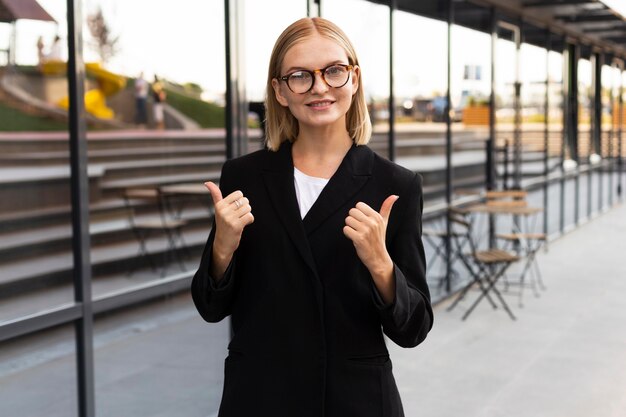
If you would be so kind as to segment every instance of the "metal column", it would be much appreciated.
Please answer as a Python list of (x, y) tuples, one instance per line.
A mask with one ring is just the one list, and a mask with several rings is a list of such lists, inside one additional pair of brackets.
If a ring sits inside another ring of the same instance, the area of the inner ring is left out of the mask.
[(396, 0), (389, 0), (389, 41), (390, 45), (389, 62), (390, 73), (389, 84), (389, 129), (388, 150), (389, 160), (394, 161), (396, 156), (395, 147), (395, 106), (394, 83), (394, 65), (393, 61), (394, 51), (394, 43), (393, 45), (394, 37), (393, 33), (394, 27), (394, 12), (397, 8), (396, 4)]
[[(452, 165), (452, 138), (450, 114), (451, 106), (451, 96), (450, 92), (451, 88), (451, 30), (454, 18), (453, 0), (447, 0), (448, 11), (447, 20), (447, 74), (446, 103), (445, 111), (446, 131), (446, 193), (445, 195), (447, 208), (451, 206), (452, 199), (453, 168)], [(447, 212), (446, 215), (446, 273), (446, 291), (451, 292), (451, 278), (453, 271), (451, 257), (452, 252), (451, 241), (452, 225)]]
[(226, 158), (229, 159), (246, 154), (248, 145), (247, 126), (248, 105), (245, 93), (245, 79), (243, 71), (244, 66), (243, 59), (242, 42), (240, 36), (243, 32), (243, 17), (241, 0), (225, 0), (224, 6), (225, 14), (225, 43), (226, 65), (226, 106), (225, 110), (226, 138)]
[(549, 171), (549, 116), (550, 102), (549, 98), (550, 86), (550, 61), (549, 57), (552, 44), (552, 37), (551, 33), (548, 29), (546, 32), (546, 47), (547, 51), (546, 58), (546, 76), (545, 85), (544, 108), (544, 140), (543, 171), (544, 175), (543, 192), (543, 232), (545, 236), (548, 236), (548, 227), (549, 215), (548, 217), (549, 201), (548, 195), (549, 187), (548, 179)]
[(89, 220), (89, 193), (87, 147), (84, 101), (84, 66), (82, 54), (82, 19), (81, 0), (67, 0), (68, 36), (68, 48), (69, 56), (67, 69), (69, 102), (69, 139), (70, 151), (72, 219), (74, 276), (74, 295), (76, 304), (81, 306), (81, 317), (75, 321), (77, 370), (78, 406), (79, 417), (95, 417), (94, 361), (93, 352), (93, 316), (92, 305)]

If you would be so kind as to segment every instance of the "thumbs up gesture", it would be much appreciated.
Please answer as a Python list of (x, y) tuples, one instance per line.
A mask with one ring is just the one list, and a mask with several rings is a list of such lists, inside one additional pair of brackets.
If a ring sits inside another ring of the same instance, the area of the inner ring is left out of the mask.
[(386, 248), (385, 241), (386, 230), (391, 210), (394, 204), (399, 197), (395, 195), (391, 195), (384, 200), (379, 213), (366, 204), (361, 202), (357, 203), (355, 207), (350, 210), (343, 229), (344, 235), (353, 242), (358, 256), (369, 271), (384, 300), (389, 303), (393, 300), (394, 286), (392, 281), (393, 271), (393, 262)]
[(238, 248), (243, 231), (245, 227), (254, 221), (249, 200), (245, 197), (241, 191), (235, 191), (224, 198), (218, 186), (210, 181), (204, 184), (211, 194), (215, 209), (216, 230), (213, 246), (213, 267), (211, 272), (215, 279), (221, 279), (232, 258), (235, 251)]

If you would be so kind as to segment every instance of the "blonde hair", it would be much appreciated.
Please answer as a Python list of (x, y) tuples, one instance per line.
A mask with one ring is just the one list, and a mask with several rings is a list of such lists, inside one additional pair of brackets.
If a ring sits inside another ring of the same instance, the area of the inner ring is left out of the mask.
[[(350, 65), (359, 65), (355, 49), (346, 35), (337, 25), (323, 18), (315, 17), (311, 18), (303, 18), (293, 23), (282, 32), (275, 44), (271, 55), (268, 72), (265, 103), (266, 111), (266, 126), (265, 131), (267, 148), (276, 152), (284, 140), (295, 141), (299, 132), (298, 122), (287, 107), (283, 107), (277, 100), (272, 85), (272, 80), (281, 76), (280, 71), (287, 51), (297, 43), (316, 34), (334, 41), (345, 50)], [(352, 99), (352, 103), (346, 115), (346, 129), (356, 145), (369, 143), (372, 127), (362, 86), (361, 72), (358, 79), (358, 88)]]

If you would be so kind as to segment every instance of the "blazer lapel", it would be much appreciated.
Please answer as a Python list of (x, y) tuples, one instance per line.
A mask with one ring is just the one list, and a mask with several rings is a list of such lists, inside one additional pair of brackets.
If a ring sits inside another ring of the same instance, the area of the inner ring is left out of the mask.
[(291, 153), (291, 142), (285, 141), (277, 152), (270, 152), (270, 158), (268, 158), (268, 163), (263, 172), (263, 177), (270, 199), (279, 218), (283, 224), (294, 244), (306, 263), (317, 276), (317, 272), (311, 251), (301, 218), (299, 207), (295, 193), (293, 171), (293, 163)]
[(358, 193), (367, 182), (371, 176), (374, 154), (368, 147), (353, 145), (346, 155), (335, 173), (331, 178), (328, 183), (303, 220), (305, 232), (308, 236), (313, 232), (327, 219), (356, 194)]

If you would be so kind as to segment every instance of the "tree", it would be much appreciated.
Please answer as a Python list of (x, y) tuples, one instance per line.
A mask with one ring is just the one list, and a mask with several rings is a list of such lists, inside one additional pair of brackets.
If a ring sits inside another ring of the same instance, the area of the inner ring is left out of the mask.
[(118, 52), (118, 46), (119, 36), (112, 36), (110, 29), (104, 18), (101, 7), (96, 12), (87, 16), (87, 24), (92, 37), (94, 41), (92, 45), (99, 55), (102, 62), (106, 62)]

